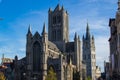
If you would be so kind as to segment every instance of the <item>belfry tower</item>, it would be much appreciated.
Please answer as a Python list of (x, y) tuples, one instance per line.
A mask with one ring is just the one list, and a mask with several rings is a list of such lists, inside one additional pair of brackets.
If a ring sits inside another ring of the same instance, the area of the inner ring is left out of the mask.
[(54, 43), (59, 47), (57, 48), (61, 48), (59, 49), (64, 52), (66, 50), (62, 49), (64, 48), (64, 44), (69, 41), (69, 29), (68, 25), (69, 27), (68, 22), (68, 14), (66, 10), (65, 11), (63, 5), (61, 8), (59, 4), (58, 4), (56, 8), (52, 11), (53, 10), (49, 9), (48, 14), (48, 19), (49, 17), (48, 22), (48, 37), (49, 35), (48, 39), (52, 42)]
[(91, 77), (93, 79), (91, 80), (95, 80), (95, 74), (96, 64), (96, 60), (95, 47), (94, 36), (91, 37), (91, 36), (88, 23), (87, 22), (86, 34), (85, 38), (83, 35), (83, 60), (86, 64), (87, 77)]

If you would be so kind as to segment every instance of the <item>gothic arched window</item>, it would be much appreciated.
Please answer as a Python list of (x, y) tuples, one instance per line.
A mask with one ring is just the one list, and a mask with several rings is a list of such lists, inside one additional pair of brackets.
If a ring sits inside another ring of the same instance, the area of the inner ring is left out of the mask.
[(57, 30), (57, 40), (59, 40), (60, 42), (61, 38), (61, 30), (59, 30), (61, 29)]
[(56, 16), (53, 16), (53, 24), (56, 24)]
[(38, 72), (41, 70), (41, 47), (39, 43), (40, 42), (35, 42), (33, 46), (33, 71)]
[(59, 16), (61, 15), (57, 16), (57, 23), (61, 23), (61, 16)]

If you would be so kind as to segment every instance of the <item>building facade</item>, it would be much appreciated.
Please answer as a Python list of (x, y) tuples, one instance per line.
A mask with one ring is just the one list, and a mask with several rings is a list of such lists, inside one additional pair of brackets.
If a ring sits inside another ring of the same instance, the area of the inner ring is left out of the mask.
[(110, 37), (109, 41), (110, 47), (110, 76), (114, 79), (119, 80), (120, 78), (120, 0), (118, 0), (118, 9), (116, 13), (116, 17), (114, 18), (110, 18), (109, 22), (110, 32)]
[(86, 35), (87, 36), (83, 36), (83, 61), (85, 62), (86, 66), (87, 77), (89, 77), (93, 80), (95, 80), (96, 68), (96, 58), (95, 47), (94, 36), (91, 36), (88, 23), (87, 22)]
[(120, 79), (120, 0), (118, 0), (118, 9), (116, 13), (116, 17), (114, 18), (110, 18), (109, 22), (110, 32), (110, 37), (109, 41), (110, 47), (110, 75), (113, 79), (118, 80)]

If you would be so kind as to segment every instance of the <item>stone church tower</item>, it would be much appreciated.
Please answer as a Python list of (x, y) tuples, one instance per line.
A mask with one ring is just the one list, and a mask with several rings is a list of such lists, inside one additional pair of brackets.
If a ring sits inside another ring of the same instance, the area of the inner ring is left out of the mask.
[(48, 19), (49, 17), (48, 22), (48, 37), (49, 35), (48, 39), (52, 42), (56, 44), (59, 49), (63, 52), (65, 52), (65, 42), (66, 44), (69, 40), (69, 30), (68, 23), (69, 25), (68, 20), (68, 14), (66, 10), (65, 11), (63, 5), (61, 8), (59, 4), (58, 4), (56, 8), (52, 11), (53, 10), (49, 9), (48, 14)]
[(88, 23), (87, 22), (86, 34), (85, 38), (83, 35), (83, 62), (84, 60), (86, 64), (87, 76), (87, 77), (91, 77), (93, 79), (91, 80), (95, 80), (95, 76), (96, 64), (96, 60), (95, 47), (94, 36), (91, 37), (91, 36)]

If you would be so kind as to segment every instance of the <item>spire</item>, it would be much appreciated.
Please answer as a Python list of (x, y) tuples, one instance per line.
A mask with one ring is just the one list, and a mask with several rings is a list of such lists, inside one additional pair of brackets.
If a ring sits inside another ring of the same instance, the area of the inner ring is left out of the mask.
[(48, 12), (52, 12), (52, 9), (50, 7)]
[(29, 24), (27, 36), (32, 36), (31, 29), (31, 28), (30, 24)]
[(31, 33), (31, 27), (29, 23), (28, 32), (29, 33)]
[(87, 28), (86, 29), (88, 33), (89, 31), (89, 25), (87, 21)]
[(84, 34), (82, 39), (84, 40)]
[(78, 39), (77, 38), (77, 33), (75, 32), (74, 40)]
[(86, 39), (90, 39), (90, 34), (89, 25), (87, 21), (86, 33)]
[(46, 27), (44, 22), (43, 28), (42, 35), (45, 34), (46, 34)]

